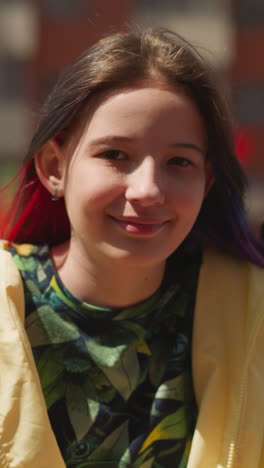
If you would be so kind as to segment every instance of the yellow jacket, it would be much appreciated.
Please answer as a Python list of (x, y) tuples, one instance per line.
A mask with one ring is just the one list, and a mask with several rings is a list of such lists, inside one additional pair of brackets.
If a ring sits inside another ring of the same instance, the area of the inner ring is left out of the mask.
[[(200, 273), (195, 311), (193, 345), (193, 374), (196, 396), (199, 407), (199, 414), (187, 468), (264, 468), (264, 271), (247, 263), (222, 255), (215, 251), (207, 251), (204, 255), (204, 260)], [(64, 464), (49, 422), (30, 345), (23, 327), (24, 311), (23, 288), (19, 274), (9, 253), (0, 249), (0, 431), (0, 468), (66, 468)]]

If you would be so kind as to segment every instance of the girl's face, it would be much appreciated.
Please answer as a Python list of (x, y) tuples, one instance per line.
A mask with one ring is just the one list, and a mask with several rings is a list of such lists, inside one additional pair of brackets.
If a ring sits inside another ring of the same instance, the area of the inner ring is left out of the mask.
[(84, 251), (93, 262), (120, 261), (139, 266), (162, 265), (167, 258), (181, 243), (190, 231), (196, 219), (207, 191), (211, 183), (211, 172), (209, 164), (205, 159), (206, 149), (206, 137), (202, 119), (192, 99), (182, 92), (177, 92), (167, 86), (152, 85), (118, 90), (105, 93), (95, 98), (86, 117), (85, 128), (72, 155), (64, 157), (62, 161), (62, 186), (72, 231), (72, 241)]

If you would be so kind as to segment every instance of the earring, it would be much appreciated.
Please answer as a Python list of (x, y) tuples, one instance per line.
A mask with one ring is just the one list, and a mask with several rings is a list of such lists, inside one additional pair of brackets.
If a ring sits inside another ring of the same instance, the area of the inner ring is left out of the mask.
[(57, 195), (59, 189), (58, 185), (56, 186), (54, 186), (51, 196), (52, 201), (56, 201), (60, 199), (59, 198)]

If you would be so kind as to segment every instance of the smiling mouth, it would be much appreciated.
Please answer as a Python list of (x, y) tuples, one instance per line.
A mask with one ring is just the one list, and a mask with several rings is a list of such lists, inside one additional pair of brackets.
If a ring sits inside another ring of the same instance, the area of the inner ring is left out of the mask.
[(151, 235), (156, 233), (163, 229), (165, 225), (170, 221), (166, 220), (161, 220), (153, 218), (129, 217), (128, 218), (124, 217), (118, 218), (111, 216), (109, 217), (120, 226), (124, 230), (129, 234), (140, 235)]

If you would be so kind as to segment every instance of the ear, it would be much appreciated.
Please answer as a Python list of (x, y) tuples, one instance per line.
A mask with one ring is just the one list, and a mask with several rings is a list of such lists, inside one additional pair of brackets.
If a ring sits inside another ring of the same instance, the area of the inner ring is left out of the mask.
[(214, 178), (212, 166), (210, 162), (208, 160), (206, 163), (206, 180), (205, 187), (204, 198), (205, 198), (211, 189), (214, 184), (215, 179)]
[(62, 150), (59, 144), (56, 139), (52, 139), (47, 142), (35, 156), (35, 166), (37, 174), (41, 182), (48, 191), (52, 194), (56, 193), (56, 196), (59, 198), (63, 196), (64, 168), (64, 158)]

